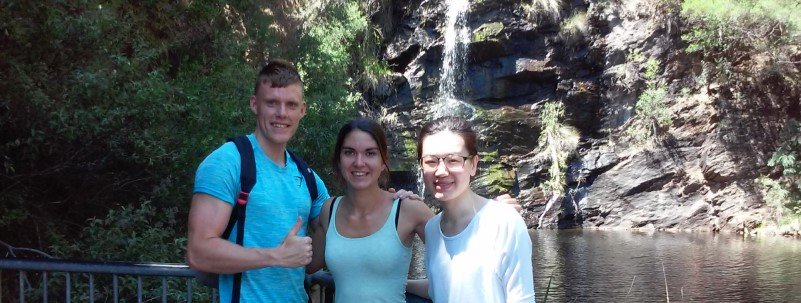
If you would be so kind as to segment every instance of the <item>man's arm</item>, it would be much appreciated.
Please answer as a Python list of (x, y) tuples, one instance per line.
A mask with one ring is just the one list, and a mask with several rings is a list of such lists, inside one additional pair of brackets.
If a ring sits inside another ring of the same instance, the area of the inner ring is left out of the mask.
[(300, 217), (295, 225), (278, 247), (272, 248), (245, 248), (220, 237), (226, 227), (233, 207), (229, 204), (210, 195), (197, 193), (193, 195), (189, 216), (188, 229), (187, 260), (190, 267), (196, 270), (215, 273), (235, 273), (268, 266), (295, 267), (304, 266), (310, 262), (312, 253), (311, 241), (310, 237), (297, 237), (296, 233), (304, 223)]

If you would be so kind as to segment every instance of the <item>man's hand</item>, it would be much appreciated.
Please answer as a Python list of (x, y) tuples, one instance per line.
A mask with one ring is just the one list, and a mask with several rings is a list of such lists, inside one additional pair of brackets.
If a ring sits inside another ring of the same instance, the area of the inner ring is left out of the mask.
[(393, 199), (404, 199), (408, 198), (413, 200), (424, 201), (424, 199), (418, 195), (410, 191), (407, 191), (403, 189), (397, 191), (393, 188), (389, 188), (388, 191), (394, 193)]
[(297, 233), (303, 225), (303, 221), (301, 217), (298, 217), (296, 224), (289, 232), (280, 246), (278, 247), (276, 256), (277, 266), (292, 268), (304, 266), (310, 263), (312, 259), (312, 239), (309, 237), (297, 237)]
[(496, 197), (495, 200), (504, 203), (508, 204), (515, 208), (519, 214), (520, 213), (522, 212), (522, 207), (519, 202), (516, 198), (512, 197), (508, 194), (503, 194), (503, 195)]

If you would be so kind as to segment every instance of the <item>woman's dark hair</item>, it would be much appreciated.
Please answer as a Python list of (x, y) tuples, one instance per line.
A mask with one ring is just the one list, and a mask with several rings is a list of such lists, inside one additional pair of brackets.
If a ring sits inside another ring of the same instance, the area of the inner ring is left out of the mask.
[(417, 159), (420, 160), (422, 156), (422, 143), (427, 136), (444, 131), (450, 131), (462, 137), (465, 143), (465, 146), (470, 156), (477, 155), (477, 135), (470, 122), (464, 119), (455, 117), (441, 117), (425, 124), (418, 135), (417, 148)]
[(342, 178), (340, 167), (340, 156), (345, 138), (350, 133), (355, 130), (359, 130), (368, 134), (376, 141), (382, 161), (386, 168), (379, 179), (379, 185), (387, 185), (389, 173), (388, 156), (388, 149), (386, 136), (382, 127), (377, 123), (370, 119), (359, 117), (347, 122), (341, 127), (337, 137), (336, 143), (332, 159), (334, 169), (339, 177)]

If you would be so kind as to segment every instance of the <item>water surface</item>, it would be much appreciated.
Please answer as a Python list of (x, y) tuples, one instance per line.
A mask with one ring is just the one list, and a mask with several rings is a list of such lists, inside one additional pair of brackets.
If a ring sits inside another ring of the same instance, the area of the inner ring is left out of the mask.
[(670, 302), (801, 302), (801, 240), (776, 237), (766, 237), (747, 239), (734, 235), (718, 235), (707, 233), (682, 233), (581, 230), (538, 230), (532, 232), (535, 285), (538, 303), (543, 301), (548, 280), (552, 277), (547, 302), (667, 302), (668, 296)]

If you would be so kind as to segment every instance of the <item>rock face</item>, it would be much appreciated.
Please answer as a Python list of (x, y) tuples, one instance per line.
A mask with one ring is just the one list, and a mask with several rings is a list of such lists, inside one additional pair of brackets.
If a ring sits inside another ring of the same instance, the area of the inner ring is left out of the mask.
[[(754, 181), (764, 169), (767, 158), (776, 147), (777, 142), (761, 141), (738, 142), (744, 135), (759, 132), (743, 125), (741, 135), (721, 126), (721, 121), (732, 121), (740, 113), (730, 110), (722, 112), (718, 105), (725, 98), (713, 87), (700, 85), (693, 80), (699, 63), (683, 52), (679, 16), (656, 12), (648, 0), (570, 0), (551, 10), (515, 0), (484, 1), (471, 2), (468, 25), (472, 33), (459, 95), (471, 108), (464, 113), (482, 129), (482, 150), (498, 154), (484, 159), (476, 185), (479, 193), (495, 195), (517, 174), (525, 217), (531, 227), (536, 226), (550, 194), (541, 192), (540, 185), (547, 177), (547, 165), (534, 156), (540, 152), (538, 141), (541, 131), (539, 117), (543, 102), (561, 101), (566, 109), (564, 123), (576, 127), (581, 135), (580, 146), (573, 152), (567, 173), (568, 183), (560, 205), (547, 213), (541, 227), (586, 227), (725, 230), (736, 231), (753, 227), (772, 216)], [(436, 100), (442, 62), (445, 1), (412, 0), (391, 2), (391, 8), (375, 13), (373, 20), (379, 20), (387, 43), (383, 55), (395, 74), (391, 81), (392, 92), (373, 109), (387, 129), (392, 143), (393, 169), (414, 174), (416, 131), (427, 120)], [(644, 148), (630, 144), (621, 135), (634, 114), (634, 106), (646, 85), (641, 73), (648, 58), (662, 62), (658, 81), (666, 87), (673, 124), (660, 142)], [(799, 97), (796, 89), (795, 95), (783, 96), (798, 108)], [(759, 129), (775, 138), (780, 128)]]

